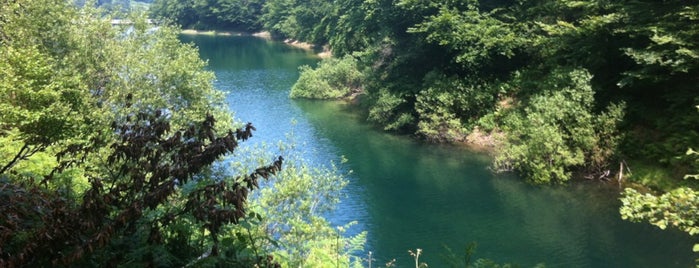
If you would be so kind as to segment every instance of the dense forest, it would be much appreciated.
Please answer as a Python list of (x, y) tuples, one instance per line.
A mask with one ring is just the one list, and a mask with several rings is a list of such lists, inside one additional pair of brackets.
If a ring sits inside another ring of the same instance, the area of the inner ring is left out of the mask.
[[(153, 16), (173, 19), (184, 27), (266, 29), (277, 35), (321, 45), (329, 45), (336, 58), (316, 70), (306, 68), (292, 95), (316, 98), (341, 97), (361, 92), (361, 104), (367, 108), (367, 118), (387, 130), (413, 134), (434, 142), (464, 142), (473, 134), (485, 135), (505, 133), (495, 165), (498, 169), (518, 171), (533, 182), (560, 182), (570, 179), (573, 171), (598, 176), (620, 160), (639, 161), (638, 165), (666, 167), (676, 171), (668, 176), (679, 177), (697, 168), (693, 157), (685, 155), (687, 149), (699, 143), (697, 128), (699, 121), (697, 87), (698, 47), (697, 6), (681, 1), (338, 1), (182, 1), (159, 0), (151, 8)], [(327, 84), (331, 89), (319, 89)], [(227, 8), (238, 10), (226, 13)]]
[[(329, 1), (271, 0), (244, 1), (226, 0), (156, 0), (151, 9), (153, 16), (170, 19), (186, 28), (267, 30), (274, 35), (331, 47), (334, 58), (323, 61), (316, 67), (303, 67), (301, 77), (292, 89), (291, 96), (305, 98), (352, 98), (365, 109), (367, 120), (388, 131), (413, 135), (431, 142), (484, 143), (495, 147), (493, 169), (501, 171), (515, 171), (532, 183), (561, 183), (576, 177), (638, 183), (667, 194), (659, 197), (641, 194), (630, 187), (623, 196), (622, 217), (630, 219), (645, 219), (660, 227), (677, 226), (691, 234), (698, 233), (696, 208), (698, 203), (693, 176), (699, 169), (696, 153), (692, 149), (699, 145), (699, 42), (699, 5), (696, 1), (596, 0), (592, 1), (552, 0), (533, 1), (511, 0), (422, 1), (414, 0), (351, 0)], [(225, 12), (226, 8), (235, 8), (236, 12)]]

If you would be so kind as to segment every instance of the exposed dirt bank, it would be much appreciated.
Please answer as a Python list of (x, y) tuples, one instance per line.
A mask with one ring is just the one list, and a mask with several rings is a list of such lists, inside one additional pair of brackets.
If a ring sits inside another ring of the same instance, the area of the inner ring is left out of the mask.
[(283, 41), (288, 45), (298, 48), (299, 48), (307, 50), (316, 51), (320, 50), (320, 52), (315, 53), (321, 58), (328, 58), (332, 57), (332, 53), (329, 48), (328, 46), (323, 46), (322, 48), (318, 49), (315, 45), (308, 43), (292, 39), (287, 39)]
[(187, 30), (182, 30), (181, 34), (192, 35), (204, 35), (225, 36), (241, 36), (246, 34), (238, 32), (223, 31), (219, 31), (213, 30), (205, 31), (201, 30), (185, 29)]
[(495, 153), (502, 140), (504, 137), (504, 133), (496, 131), (490, 132), (485, 132), (476, 127), (472, 132), (467, 135), (465, 139), (461, 144), (469, 148), (480, 152), (484, 152), (492, 155)]

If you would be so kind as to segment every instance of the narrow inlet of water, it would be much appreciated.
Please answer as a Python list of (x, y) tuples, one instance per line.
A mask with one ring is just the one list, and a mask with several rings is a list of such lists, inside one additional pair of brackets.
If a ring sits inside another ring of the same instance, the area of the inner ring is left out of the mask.
[(459, 255), (470, 242), (478, 243), (474, 258), (488, 258), (501, 263), (514, 263), (526, 268), (541, 262), (550, 267), (693, 267), (692, 240), (679, 231), (662, 231), (648, 224), (632, 223), (621, 220), (618, 211), (618, 189), (599, 183), (575, 183), (559, 186), (530, 186), (512, 175), (493, 174), (488, 169), (489, 157), (460, 148), (424, 144), (411, 139), (378, 131), (367, 124), (352, 107), (341, 102), (296, 100), (288, 99), (289, 90), (298, 77), (298, 65), (316, 65), (318, 59), (311, 53), (274, 42), (252, 37), (183, 36), (182, 41), (194, 43), (217, 76), (216, 86), (227, 93), (227, 100), (237, 119), (254, 123), (258, 130), (251, 141), (273, 143), (285, 139), (292, 132), (298, 147), (312, 164), (324, 165), (343, 156), (350, 160), (340, 168), (353, 171), (342, 202), (330, 219), (336, 225), (358, 221), (352, 232), (368, 231), (367, 251), (373, 251), (374, 266), (378, 268), (395, 257), (397, 267), (410, 267), (413, 262), (407, 250), (423, 249), (421, 260), (433, 267), (444, 267), (445, 246)]

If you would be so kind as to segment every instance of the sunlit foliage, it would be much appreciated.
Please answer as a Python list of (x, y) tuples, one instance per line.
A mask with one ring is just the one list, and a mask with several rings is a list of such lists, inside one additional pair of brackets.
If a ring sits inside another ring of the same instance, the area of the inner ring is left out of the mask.
[(328, 99), (334, 99), (346, 97), (353, 93), (358, 93), (362, 91), (361, 87), (363, 83), (363, 75), (358, 69), (357, 60), (349, 55), (340, 59), (332, 58), (326, 59), (320, 62), (317, 68), (314, 69), (307, 65), (300, 67), (300, 76), (298, 80), (291, 89), (290, 97), (295, 98)]
[[(7, 201), (0, 204), (0, 266), (68, 266), (97, 267), (126, 265), (145, 266), (188, 266), (279, 267), (280, 263), (290, 262), (282, 252), (295, 248), (291, 245), (274, 246), (282, 237), (264, 228), (263, 220), (277, 219), (274, 213), (265, 213), (265, 218), (248, 207), (250, 196), (268, 179), (316, 178), (305, 169), (293, 169), (282, 175), (284, 159), (277, 155), (256, 161), (239, 173), (219, 170), (223, 157), (237, 150), (242, 142), (253, 136), (253, 124), (234, 124), (220, 92), (212, 87), (213, 73), (207, 70), (194, 47), (180, 43), (177, 37), (179, 29), (164, 25), (149, 25), (142, 14), (129, 15), (130, 24), (111, 25), (105, 11), (89, 5), (79, 7), (61, 0), (4, 1), (0, 7), (0, 139), (0, 196)], [(286, 218), (279, 222), (293, 228), (319, 228), (325, 231), (306, 238), (316, 246), (304, 248), (294, 259), (323, 256), (349, 262), (349, 252), (363, 244), (362, 236), (347, 239), (315, 212), (295, 211), (306, 218), (297, 222)], [(317, 188), (311, 196), (302, 198), (274, 187), (284, 183), (271, 183), (265, 191), (277, 195), (277, 203), (315, 199), (320, 193), (328, 196), (321, 201), (332, 205), (335, 191), (344, 185), (338, 176), (325, 175), (327, 188)], [(349, 241), (341, 248), (329, 246), (331, 241)], [(236, 159), (254, 156), (237, 154)], [(274, 208), (255, 206), (261, 211)]]

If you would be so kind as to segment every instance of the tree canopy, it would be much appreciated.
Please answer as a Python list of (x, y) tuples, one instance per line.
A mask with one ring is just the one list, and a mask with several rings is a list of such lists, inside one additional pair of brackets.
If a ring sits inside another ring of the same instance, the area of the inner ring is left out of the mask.
[[(696, 94), (699, 61), (697, 44), (697, 4), (683, 1), (475, 1), (403, 1), (339, 1), (314, 27), (327, 27), (323, 38), (308, 38), (291, 30), (284, 32), (291, 37), (314, 42), (327, 40), (335, 56), (351, 55), (359, 61), (357, 69), (365, 73), (363, 101), (368, 110), (368, 120), (392, 131), (415, 134), (428, 140), (444, 142), (464, 141), (471, 132), (505, 133), (496, 168), (516, 170), (536, 182), (560, 182), (568, 180), (574, 172), (600, 175), (616, 159), (628, 158), (676, 169), (678, 178), (694, 164), (683, 155), (684, 149), (699, 142), (695, 126), (699, 118), (692, 110), (699, 100)], [(544, 150), (537, 149), (539, 133), (547, 133), (548, 138), (561, 141), (560, 145)], [(587, 93), (571, 95), (571, 88), (578, 88)], [(545, 108), (559, 114), (543, 115)], [(551, 176), (551, 169), (557, 169), (556, 175)], [(543, 119), (544, 125), (532, 122)], [(277, 6), (273, 0), (265, 5)], [(527, 153), (520, 157), (515, 151)]]
[(221, 29), (241, 31), (256, 31), (260, 29), (262, 25), (258, 18), (262, 15), (264, 0), (187, 0), (183, 1), (177, 0), (155, 0), (150, 7), (151, 13), (154, 18), (173, 22), (184, 28), (203, 29)]

